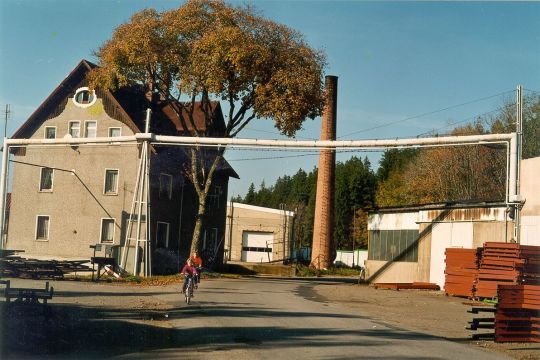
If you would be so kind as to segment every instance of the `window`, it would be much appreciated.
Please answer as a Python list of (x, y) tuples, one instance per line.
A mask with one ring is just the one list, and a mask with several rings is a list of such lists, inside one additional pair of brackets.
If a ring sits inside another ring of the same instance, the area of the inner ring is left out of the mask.
[(45, 241), (49, 239), (49, 216), (47, 215), (38, 215), (37, 217), (36, 232), (36, 240), (40, 240)]
[(369, 248), (368, 259), (371, 260), (393, 261), (408, 262), (418, 262), (418, 243), (419, 235), (418, 230), (377, 230), (375, 231), (369, 231)]
[(118, 186), (119, 170), (117, 169), (106, 169), (105, 171), (104, 192), (105, 195), (114, 195), (118, 194)]
[(207, 249), (211, 249), (216, 250), (217, 245), (217, 241), (218, 229), (216, 228), (211, 228), (209, 229), (205, 229), (203, 235), (203, 241), (202, 248), (203, 250)]
[(156, 234), (156, 238), (157, 248), (168, 248), (169, 236), (169, 223), (163, 222), (159, 222), (158, 220), (157, 225)]
[(96, 137), (97, 129), (97, 122), (95, 121), (85, 121), (85, 137), (90, 138), (94, 138)]
[(111, 137), (117, 137), (121, 136), (121, 128), (119, 127), (110, 127), (108, 130), (108, 136)]
[(207, 204), (213, 208), (219, 208), (220, 202), (221, 191), (221, 187), (216, 185), (217, 186), (213, 186), (213, 190), (208, 194)]
[(69, 124), (69, 134), (74, 138), (79, 138), (80, 136), (80, 121), (70, 121)]
[(172, 176), (167, 174), (160, 174), (159, 185), (159, 198), (162, 199), (171, 199), (172, 197)]
[(77, 89), (74, 96), (73, 100), (74, 104), (78, 106), (79, 107), (88, 107), (92, 105), (96, 102), (97, 98), (95, 94), (95, 91), (90, 91), (88, 87), (82, 87), (78, 89)]
[(46, 126), (45, 129), (45, 139), (55, 139), (56, 137), (56, 127), (48, 126)]
[(100, 242), (105, 243), (111, 243), (114, 241), (115, 227), (115, 219), (111, 218), (103, 218), (101, 221), (101, 237)]
[(45, 192), (49, 192), (52, 191), (53, 187), (53, 169), (51, 168), (43, 167), (45, 168), (41, 168), (40, 175), (40, 182), (39, 191)]

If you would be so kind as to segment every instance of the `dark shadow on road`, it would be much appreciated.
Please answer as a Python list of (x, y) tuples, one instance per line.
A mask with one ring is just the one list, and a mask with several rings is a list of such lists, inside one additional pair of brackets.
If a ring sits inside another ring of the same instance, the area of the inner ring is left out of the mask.
[(325, 314), (297, 313), (242, 307), (214, 307), (210, 308), (190, 307), (176, 308), (168, 311), (128, 310), (119, 308), (109, 309), (56, 304), (50, 305), (50, 315), (46, 317), (42, 315), (25, 315), (25, 308), (16, 310), (2, 303), (1, 335), (1, 359), (35, 358), (76, 359), (94, 359), (148, 351), (165, 351), (172, 349), (181, 349), (187, 346), (216, 346), (226, 349), (243, 348), (278, 349), (298, 347), (338, 347), (345, 346), (362, 348), (368, 346), (392, 346), (395, 341), (439, 340), (439, 338), (415, 332), (385, 328), (353, 330), (311, 327), (284, 328), (279, 326), (170, 328), (167, 320), (201, 316), (270, 317), (351, 317), (340, 314)]

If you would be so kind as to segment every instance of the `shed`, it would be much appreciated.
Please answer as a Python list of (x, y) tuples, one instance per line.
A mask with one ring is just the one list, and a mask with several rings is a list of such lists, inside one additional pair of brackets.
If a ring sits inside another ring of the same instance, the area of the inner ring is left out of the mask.
[(289, 258), (291, 253), (291, 239), (295, 212), (284, 210), (250, 205), (234, 202), (229, 202), (227, 209), (227, 217), (225, 247), (225, 258), (229, 261), (249, 262), (256, 263), (279, 262)]

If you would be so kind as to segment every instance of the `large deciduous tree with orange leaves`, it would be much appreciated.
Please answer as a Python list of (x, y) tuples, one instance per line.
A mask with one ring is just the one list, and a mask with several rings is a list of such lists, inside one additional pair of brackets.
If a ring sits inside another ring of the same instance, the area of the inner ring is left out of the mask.
[[(273, 120), (276, 127), (283, 134), (293, 136), (307, 118), (312, 119), (321, 114), (323, 103), (323, 71), (325, 64), (325, 57), (322, 51), (313, 50), (299, 32), (261, 17), (250, 7), (233, 7), (221, 1), (207, 0), (191, 0), (177, 9), (161, 12), (149, 9), (138, 12), (129, 21), (115, 28), (111, 39), (106, 42), (95, 52), (100, 64), (90, 75), (89, 79), (92, 86), (99, 86), (111, 89), (135, 84), (144, 86), (150, 99), (170, 101), (184, 129), (189, 129), (191, 137), (208, 135), (194, 123), (193, 115), (196, 105), (205, 114), (206, 124), (211, 126), (214, 119), (211, 100), (221, 100), (228, 104), (224, 137), (234, 137), (254, 119), (268, 118)], [(224, 148), (204, 153), (204, 149), (195, 146), (190, 149), (191, 167), (187, 173), (198, 195), (198, 214), (192, 239), (191, 250), (198, 250), (206, 205), (206, 200), (216, 169), (224, 154)], [(207, 159), (211, 153), (213, 163), (207, 168), (203, 165), (202, 156)]]

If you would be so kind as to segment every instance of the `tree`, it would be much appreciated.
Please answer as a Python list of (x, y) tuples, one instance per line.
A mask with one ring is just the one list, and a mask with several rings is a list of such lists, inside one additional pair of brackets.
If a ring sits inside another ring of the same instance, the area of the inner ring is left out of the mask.
[(405, 169), (415, 158), (418, 154), (418, 149), (389, 149), (384, 152), (377, 171), (377, 179), (376, 202), (378, 206), (404, 205), (416, 202), (416, 198), (407, 192), (407, 185), (403, 173)]
[[(193, 113), (197, 106), (204, 114), (207, 126), (214, 121), (212, 100), (224, 100), (229, 106), (223, 137), (235, 137), (252, 119), (271, 118), (279, 132), (289, 136), (293, 136), (307, 118), (313, 119), (321, 114), (323, 103), (322, 75), (325, 64), (324, 54), (309, 47), (300, 33), (257, 15), (251, 7), (233, 7), (219, 0), (190, 0), (179, 8), (159, 13), (151, 8), (137, 13), (127, 22), (115, 29), (111, 39), (105, 42), (96, 53), (100, 66), (91, 73), (89, 79), (92, 87), (100, 86), (112, 89), (123, 86), (137, 85), (145, 87), (151, 106), (160, 101), (169, 102), (183, 126), (192, 137), (208, 135), (194, 122)], [(194, 146), (189, 151), (192, 166), (187, 173), (198, 196), (198, 214), (193, 233), (191, 249), (198, 249), (208, 193), (217, 168), (226, 149), (220, 148), (205, 155), (200, 147)], [(200, 158), (213, 157), (207, 169)]]
[(375, 176), (371, 169), (370, 161), (366, 158), (362, 160), (354, 156), (344, 163), (338, 162), (336, 168), (335, 224), (334, 233), (335, 244), (337, 249), (351, 249), (356, 238), (356, 243), (367, 241), (367, 238), (363, 238), (368, 223), (356, 223), (357, 217), (362, 216), (358, 209), (368, 209), (373, 207), (375, 194)]

